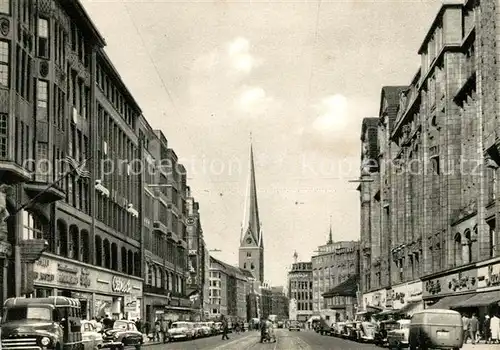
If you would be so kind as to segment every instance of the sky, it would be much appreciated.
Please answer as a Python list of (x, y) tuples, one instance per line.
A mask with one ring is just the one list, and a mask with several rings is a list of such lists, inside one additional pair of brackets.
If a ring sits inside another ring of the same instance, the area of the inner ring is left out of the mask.
[(264, 236), (266, 280), (273, 285), (283, 285), (295, 250), (301, 261), (308, 261), (318, 246), (326, 243), (331, 218), (334, 240), (359, 240), (359, 196), (350, 180), (359, 177), (361, 119), (378, 116), (381, 86), (409, 84), (420, 64), (417, 51), (439, 8), (440, 1), (364, 0), (346, 1), (237, 1), (99, 0), (82, 0), (84, 6), (107, 43), (106, 51), (153, 128), (162, 130), (188, 172), (188, 181), (194, 197), (200, 204), (201, 220), (206, 243), (215, 257), (236, 266), (248, 174), (250, 133), (254, 149), (259, 207)]

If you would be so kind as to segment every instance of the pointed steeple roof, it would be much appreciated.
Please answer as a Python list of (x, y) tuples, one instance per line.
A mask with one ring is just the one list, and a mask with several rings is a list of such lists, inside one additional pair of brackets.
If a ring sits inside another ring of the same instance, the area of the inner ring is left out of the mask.
[(332, 228), (332, 224), (331, 217), (330, 215), (330, 223), (329, 238), (327, 244), (333, 244)]
[(262, 231), (261, 228), (258, 208), (257, 191), (255, 172), (255, 168), (252, 142), (250, 142), (250, 158), (249, 177), (246, 198), (245, 203), (246, 201), (244, 217), (242, 225), (242, 234), (241, 241), (249, 234), (251, 234), (255, 242), (258, 242), (259, 247), (263, 247)]

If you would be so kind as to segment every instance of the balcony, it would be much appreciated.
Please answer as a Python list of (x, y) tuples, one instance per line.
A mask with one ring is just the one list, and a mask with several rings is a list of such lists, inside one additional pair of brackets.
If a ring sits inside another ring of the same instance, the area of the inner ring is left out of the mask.
[(55, 186), (48, 188), (51, 184), (44, 182), (29, 182), (24, 185), (25, 192), (32, 198), (37, 197), (36, 202), (43, 204), (47, 204), (55, 202), (61, 200), (65, 198), (65, 194), (62, 190)]
[(153, 230), (158, 231), (166, 235), (168, 235), (168, 233), (167, 226), (160, 221), (154, 221), (153, 226)]

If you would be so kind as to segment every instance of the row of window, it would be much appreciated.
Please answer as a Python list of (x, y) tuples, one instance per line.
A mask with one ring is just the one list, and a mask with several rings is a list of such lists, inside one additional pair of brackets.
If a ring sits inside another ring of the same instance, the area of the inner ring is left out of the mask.
[(163, 268), (157, 265), (146, 263), (146, 270), (147, 276), (146, 280), (148, 285), (166, 290), (184, 294), (185, 292), (185, 278), (178, 275), (173, 272)]

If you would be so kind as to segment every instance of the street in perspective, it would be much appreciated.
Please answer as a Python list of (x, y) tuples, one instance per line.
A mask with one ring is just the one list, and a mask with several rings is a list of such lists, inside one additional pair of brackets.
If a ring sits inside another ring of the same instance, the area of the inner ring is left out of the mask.
[(500, 231), (495, 227), (500, 211), (500, 3), (496, 0), (390, 1), (260, 0), (194, 1), (0, 0), (0, 350), (134, 350), (203, 349), (213, 350), (442, 349), (500, 349)]

